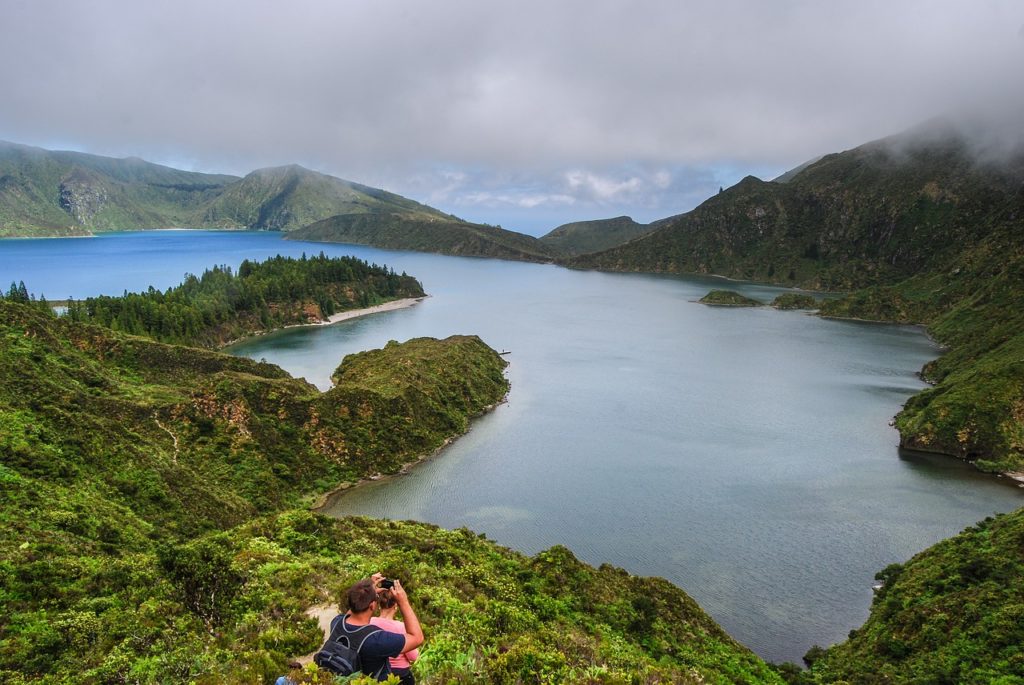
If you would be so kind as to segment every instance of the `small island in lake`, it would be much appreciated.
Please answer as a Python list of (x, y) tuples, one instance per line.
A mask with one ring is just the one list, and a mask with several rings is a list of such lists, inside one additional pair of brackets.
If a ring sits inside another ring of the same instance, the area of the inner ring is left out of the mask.
[(819, 307), (818, 301), (811, 295), (800, 293), (785, 293), (778, 296), (772, 301), (771, 306), (777, 309), (784, 310), (813, 310)]
[(742, 295), (736, 292), (727, 290), (712, 290), (698, 301), (703, 304), (717, 306), (748, 307), (753, 307), (764, 306), (762, 302)]

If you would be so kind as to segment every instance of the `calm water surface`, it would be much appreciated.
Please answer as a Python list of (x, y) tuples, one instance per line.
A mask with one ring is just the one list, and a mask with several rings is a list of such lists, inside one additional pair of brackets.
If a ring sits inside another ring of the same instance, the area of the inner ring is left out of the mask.
[[(556, 267), (282, 241), (273, 233), (159, 232), (111, 235), (93, 239), (0, 241), (0, 283), (23, 279), (30, 290), (53, 299), (176, 285), (186, 272), (279, 254), (350, 254), (418, 276), (432, 297), (415, 307), (323, 327), (294, 329), (234, 346), (233, 353), (267, 359), (323, 387), (344, 354), (414, 337), (474, 333), (509, 356), (510, 401), (476, 422), (471, 432), (406, 476), (375, 483), (333, 500), (329, 512), (427, 521), (448, 527), (467, 526), (528, 554), (562, 543), (590, 563), (610, 562), (638, 574), (663, 576), (687, 590), (731, 634), (770, 661), (798, 660), (811, 645), (838, 641), (867, 617), (874, 573), (983, 518), (1024, 505), (1024, 490), (975, 472), (948, 458), (901, 453), (889, 421), (909, 395), (924, 387), (915, 374), (938, 350), (918, 329), (823, 320), (793, 311), (710, 308), (694, 303), (719, 280), (575, 272)], [(764, 301), (781, 292), (778, 288), (736, 283), (727, 286)]]

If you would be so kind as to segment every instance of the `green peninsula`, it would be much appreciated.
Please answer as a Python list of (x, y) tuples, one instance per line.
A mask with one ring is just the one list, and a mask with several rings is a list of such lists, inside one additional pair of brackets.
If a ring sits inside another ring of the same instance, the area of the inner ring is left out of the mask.
[(181, 285), (162, 291), (156, 290), (113, 296), (102, 296), (67, 302), (67, 317), (73, 321), (103, 325), (117, 331), (146, 336), (162, 342), (216, 348), (243, 337), (283, 327), (328, 321), (332, 315), (349, 310), (365, 308), (400, 299), (425, 297), (422, 287), (415, 278), (353, 257), (327, 257), (321, 252), (318, 256), (296, 258), (277, 256), (262, 262), (243, 261), (236, 274), (227, 266), (210, 268), (200, 276), (188, 275)]

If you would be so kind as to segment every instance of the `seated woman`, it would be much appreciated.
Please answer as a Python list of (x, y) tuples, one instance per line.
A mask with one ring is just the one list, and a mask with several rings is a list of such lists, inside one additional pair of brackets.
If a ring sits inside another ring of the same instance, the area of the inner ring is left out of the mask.
[[(406, 632), (404, 623), (394, 618), (397, 610), (397, 602), (390, 589), (383, 589), (378, 592), (378, 603), (379, 616), (371, 617), (370, 624), (379, 626), (386, 631), (404, 635)], [(399, 677), (402, 685), (414, 685), (415, 681), (410, 669), (411, 663), (419, 657), (417, 648), (396, 657), (389, 658), (391, 671)]]

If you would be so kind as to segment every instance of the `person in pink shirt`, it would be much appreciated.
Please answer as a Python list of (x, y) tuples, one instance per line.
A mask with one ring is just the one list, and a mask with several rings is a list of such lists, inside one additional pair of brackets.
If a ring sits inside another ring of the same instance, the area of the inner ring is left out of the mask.
[[(385, 631), (404, 635), (406, 632), (404, 623), (394, 618), (398, 608), (396, 600), (390, 589), (383, 589), (378, 592), (378, 600), (379, 616), (371, 617), (370, 624), (378, 626)], [(389, 659), (392, 672), (399, 677), (401, 685), (414, 685), (415, 680), (411, 670), (411, 663), (419, 657), (418, 649), (414, 649)]]

